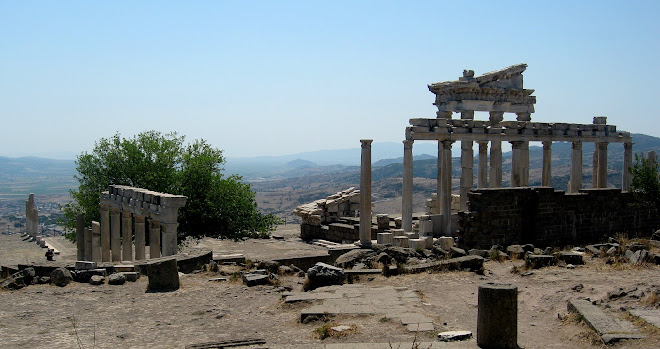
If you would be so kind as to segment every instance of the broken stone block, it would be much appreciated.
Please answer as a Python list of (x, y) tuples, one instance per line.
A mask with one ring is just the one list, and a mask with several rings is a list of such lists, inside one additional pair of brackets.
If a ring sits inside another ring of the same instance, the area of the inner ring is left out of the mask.
[(471, 249), (468, 251), (468, 255), (475, 255), (479, 256), (483, 258), (487, 258), (488, 256), (488, 251), (479, 249)]
[(510, 257), (510, 258), (515, 259), (515, 258), (519, 259), (523, 259), (525, 255), (525, 251), (522, 247), (521, 245), (509, 245), (511, 246), (507, 246), (506, 251)]
[(267, 275), (252, 273), (245, 273), (242, 278), (243, 282), (246, 286), (250, 287), (258, 285), (263, 285), (268, 284), (269, 280), (269, 276)]
[(638, 250), (632, 254), (629, 258), (629, 262), (634, 265), (640, 265), (648, 260), (648, 253), (649, 252), (644, 249), (642, 250)]
[(526, 256), (526, 265), (534, 269), (545, 267), (557, 264), (557, 260), (554, 256), (540, 255), (530, 254)]
[(558, 259), (568, 264), (579, 265), (583, 265), (584, 263), (583, 257), (582, 253), (576, 252), (560, 252), (557, 256)]
[(123, 285), (126, 281), (126, 277), (123, 272), (115, 272), (117, 273), (110, 274), (108, 277), (108, 284), (111, 285)]
[(304, 286), (305, 291), (312, 290), (323, 286), (338, 285), (342, 285), (345, 279), (345, 275), (342, 269), (320, 262), (319, 262), (313, 267), (307, 270), (307, 281)]
[(118, 265), (115, 265), (114, 267), (114, 271), (115, 273), (122, 272), (134, 272), (135, 270), (135, 266), (131, 264), (122, 264)]
[(179, 276), (175, 257), (166, 259), (150, 262), (147, 265), (148, 287), (148, 291), (171, 291), (176, 290), (180, 287)]
[(438, 341), (445, 342), (459, 341), (471, 338), (472, 336), (472, 332), (468, 331), (448, 331), (444, 332), (438, 333)]
[(75, 270), (80, 270), (97, 269), (97, 264), (96, 262), (86, 261), (76, 261), (75, 266)]
[(395, 236), (393, 239), (393, 246), (398, 247), (408, 248), (409, 246), (409, 238), (406, 236)]
[(126, 277), (126, 281), (132, 282), (136, 282), (140, 277), (140, 273), (138, 272), (123, 272), (124, 276)]
[(452, 246), (449, 251), (452, 258), (467, 256), (467, 254), (465, 250), (457, 247), (456, 246)]
[(393, 240), (393, 234), (391, 233), (378, 233), (377, 236), (377, 243), (380, 244), (392, 244)]
[(71, 282), (73, 281), (73, 277), (71, 273), (67, 269), (63, 268), (57, 268), (51, 273), (50, 277), (51, 283), (52, 283), (58, 286), (63, 287), (67, 285)]
[(90, 278), (89, 283), (92, 285), (100, 285), (104, 283), (106, 278), (98, 275), (94, 275)]

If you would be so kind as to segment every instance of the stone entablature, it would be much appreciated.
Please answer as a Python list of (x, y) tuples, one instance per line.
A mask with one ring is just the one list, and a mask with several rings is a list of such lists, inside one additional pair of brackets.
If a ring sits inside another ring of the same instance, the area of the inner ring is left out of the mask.
[(151, 191), (146, 189), (120, 185), (110, 185), (107, 191), (102, 192), (100, 196), (101, 202), (101, 206), (105, 204), (115, 208), (148, 218), (156, 219), (162, 223), (176, 223), (178, 216), (178, 209), (184, 206), (188, 198), (184, 196)]
[[(436, 95), (435, 104), (438, 109), (438, 117), (456, 112), (490, 111), (497, 112), (526, 113), (533, 113), (536, 97), (531, 95), (535, 90), (523, 89), (523, 79), (522, 72), (526, 70), (527, 64), (519, 64), (499, 70), (487, 73), (474, 78), (474, 70), (465, 70), (462, 77), (457, 81), (451, 81), (435, 83), (428, 85), (429, 90)], [(473, 115), (468, 113), (466, 119)]]
[[(436, 119), (415, 118), (408, 120), (412, 126), (406, 127), (406, 140), (428, 140), (477, 141), (557, 141), (570, 142), (574, 141), (620, 143), (631, 142), (630, 132), (617, 131), (616, 125), (594, 124), (549, 123), (522, 121), (503, 121), (495, 126), (491, 126), (490, 121), (457, 119)], [(594, 117), (598, 119), (603, 117)]]

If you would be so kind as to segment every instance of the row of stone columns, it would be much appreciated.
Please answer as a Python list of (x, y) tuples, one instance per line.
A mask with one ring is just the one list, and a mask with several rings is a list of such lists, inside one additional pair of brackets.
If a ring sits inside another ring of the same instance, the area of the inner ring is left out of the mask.
[[(77, 259), (99, 262), (142, 260), (146, 258), (146, 232), (145, 217), (140, 215), (134, 215), (126, 211), (121, 211), (117, 208), (101, 205), (101, 217), (100, 222), (93, 221), (90, 227), (84, 227), (83, 215), (78, 215), (76, 221), (77, 247)], [(153, 219), (149, 219), (149, 234), (150, 258), (156, 258), (161, 256), (161, 231), (173, 231), (176, 239), (176, 224), (165, 224)], [(163, 256), (176, 254), (176, 244), (172, 250), (171, 246), (168, 255), (163, 251)], [(133, 227), (136, 231), (133, 237)]]

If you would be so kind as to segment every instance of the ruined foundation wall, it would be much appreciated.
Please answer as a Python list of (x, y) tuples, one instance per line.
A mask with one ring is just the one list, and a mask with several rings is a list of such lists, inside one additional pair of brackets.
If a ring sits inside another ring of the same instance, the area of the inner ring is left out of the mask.
[(459, 212), (459, 235), (463, 240), (464, 245), (469, 248), (490, 248), (493, 244), (505, 245), (530, 243), (541, 247), (591, 243), (600, 242), (618, 233), (625, 233), (630, 236), (649, 235), (660, 227), (660, 217), (653, 211), (633, 206), (633, 194), (616, 189), (584, 189), (574, 194), (567, 194), (549, 187), (536, 187), (534, 188), (515, 188), (475, 189), (469, 194), (469, 211)]

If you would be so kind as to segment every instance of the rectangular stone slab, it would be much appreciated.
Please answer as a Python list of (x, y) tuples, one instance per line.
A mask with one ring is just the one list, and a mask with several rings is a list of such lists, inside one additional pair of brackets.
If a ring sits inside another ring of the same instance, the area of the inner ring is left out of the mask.
[(601, 308), (584, 299), (573, 299), (568, 301), (568, 310), (579, 314), (583, 317), (586, 324), (596, 332), (602, 339), (605, 344), (624, 339), (640, 339), (645, 337), (637, 333), (632, 324), (621, 321), (617, 321), (603, 312)]

